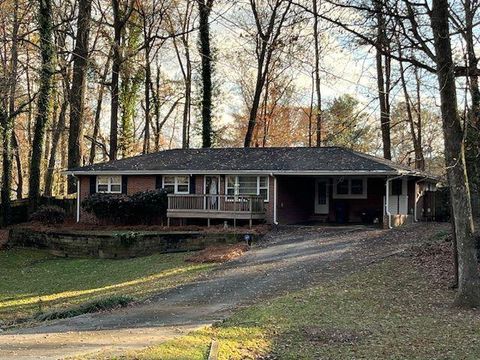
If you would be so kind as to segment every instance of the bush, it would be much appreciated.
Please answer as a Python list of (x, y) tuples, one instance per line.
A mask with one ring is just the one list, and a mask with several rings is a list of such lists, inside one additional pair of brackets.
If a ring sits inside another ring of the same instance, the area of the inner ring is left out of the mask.
[(122, 194), (110, 194), (96, 193), (91, 195), (82, 201), (82, 207), (85, 211), (94, 215), (99, 219), (114, 222), (122, 222), (129, 218), (133, 212), (131, 200), (129, 196)]
[(82, 203), (82, 208), (87, 212), (95, 215), (98, 219), (115, 223), (148, 223), (157, 218), (166, 216), (167, 204), (167, 193), (162, 189), (160, 190), (150, 190), (137, 193), (130, 196), (123, 194), (108, 194), (96, 193), (86, 198)]
[(132, 195), (131, 197), (137, 218), (141, 222), (151, 223), (154, 219), (165, 217), (167, 209), (168, 203), (167, 192), (163, 189), (159, 189), (155, 190), (151, 190), (139, 192)]
[(50, 225), (55, 224), (59, 224), (64, 222), (66, 217), (66, 213), (64, 209), (58, 206), (51, 205), (49, 206), (42, 206), (35, 212), (31, 215), (30, 220), (35, 221), (41, 222), (43, 224), (48, 224)]

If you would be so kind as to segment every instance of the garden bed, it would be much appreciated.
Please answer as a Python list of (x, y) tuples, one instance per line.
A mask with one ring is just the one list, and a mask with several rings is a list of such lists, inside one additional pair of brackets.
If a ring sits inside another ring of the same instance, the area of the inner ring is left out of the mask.
[(143, 230), (139, 228), (108, 230), (99, 228), (88, 230), (73, 230), (44, 228), (39, 230), (31, 227), (15, 227), (10, 230), (8, 246), (16, 246), (46, 249), (55, 255), (65, 257), (129, 258), (149, 255), (153, 253), (164, 253), (202, 250), (209, 246), (224, 244), (233, 244), (243, 240), (247, 233), (257, 240), (260, 235), (249, 232), (244, 232), (239, 229), (235, 231), (219, 231), (215, 232), (197, 231), (165, 231)]

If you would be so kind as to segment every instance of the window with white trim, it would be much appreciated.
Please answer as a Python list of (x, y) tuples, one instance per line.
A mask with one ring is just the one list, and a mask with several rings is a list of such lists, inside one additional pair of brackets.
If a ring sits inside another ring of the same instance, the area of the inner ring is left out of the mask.
[(190, 190), (190, 179), (188, 175), (183, 176), (163, 176), (163, 182), (162, 186), (168, 193), (175, 194), (189, 194)]
[(342, 178), (334, 181), (334, 189), (332, 197), (338, 199), (367, 199), (367, 178)]
[(265, 202), (269, 202), (269, 180), (268, 176), (226, 176), (226, 195), (232, 195), (230, 196), (239, 195), (257, 195), (262, 196)]
[(122, 177), (120, 176), (97, 176), (96, 181), (96, 187), (97, 187), (96, 191), (99, 193), (121, 193), (122, 181)]

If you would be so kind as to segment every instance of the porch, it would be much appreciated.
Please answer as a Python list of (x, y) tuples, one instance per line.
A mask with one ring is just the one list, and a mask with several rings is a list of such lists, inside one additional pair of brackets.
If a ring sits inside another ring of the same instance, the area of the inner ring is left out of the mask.
[(169, 226), (171, 218), (188, 219), (206, 219), (209, 227), (211, 219), (218, 219), (233, 220), (234, 226), (237, 220), (248, 220), (250, 226), (252, 226), (253, 220), (266, 220), (266, 210), (263, 196), (245, 195), (239, 196), (212, 194), (187, 194), (183, 195), (175, 194), (168, 194), (167, 222)]
[(277, 208), (277, 221), (282, 224), (321, 223), (350, 224), (354, 223), (359, 224), (381, 224), (383, 220), (386, 177), (348, 176), (277, 176), (277, 189), (278, 193)]

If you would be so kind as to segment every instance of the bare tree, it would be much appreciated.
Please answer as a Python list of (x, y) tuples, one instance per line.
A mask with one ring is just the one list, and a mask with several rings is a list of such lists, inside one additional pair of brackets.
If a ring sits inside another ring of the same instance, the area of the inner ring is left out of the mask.
[[(81, 165), (83, 137), (82, 131), (84, 126), (84, 111), (85, 103), (86, 81), (89, 52), (89, 39), (92, 4), (92, 0), (79, 0), (78, 7), (77, 33), (76, 34), (75, 48), (72, 54), (73, 60), (73, 71), (72, 86), (70, 90), (70, 116), (68, 146), (68, 168), (74, 168)], [(68, 192), (72, 193), (76, 191), (76, 181), (71, 177), (68, 186)]]
[(316, 104), (315, 114), (316, 122), (316, 146), (318, 147), (322, 146), (322, 101), (320, 83), (320, 43), (319, 22), (318, 11), (319, 13), (318, 0), (313, 0), (314, 25), (313, 29), (314, 41), (315, 67), (314, 65), (315, 84)]
[[(252, 103), (250, 111), (247, 129), (244, 142), (244, 147), (250, 147), (252, 140), (255, 127), (262, 94), (273, 55), (279, 46), (278, 41), (290, 10), (291, 6), (291, 2), (286, 0), (275, 0), (272, 4), (266, 5), (257, 0), (250, 0), (250, 4), (256, 27), (256, 53), (257, 57), (256, 82)], [(259, 9), (259, 5), (264, 6)]]

